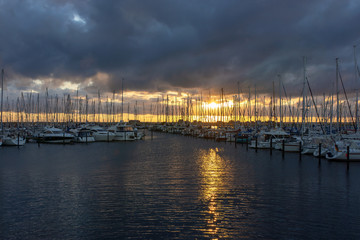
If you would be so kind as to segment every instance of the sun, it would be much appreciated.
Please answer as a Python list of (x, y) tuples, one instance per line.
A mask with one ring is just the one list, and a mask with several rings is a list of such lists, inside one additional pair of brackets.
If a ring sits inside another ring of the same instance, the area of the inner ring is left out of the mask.
[(219, 104), (215, 103), (216, 102), (211, 102), (208, 106), (210, 107), (208, 108), (214, 109), (218, 108)]

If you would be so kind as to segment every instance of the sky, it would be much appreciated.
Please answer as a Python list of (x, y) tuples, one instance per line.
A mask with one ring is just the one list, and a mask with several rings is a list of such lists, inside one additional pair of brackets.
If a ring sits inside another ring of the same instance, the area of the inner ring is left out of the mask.
[(360, 21), (360, 0), (304, 0), (300, 1), (280, 0), (203, 0), (151, 0), (0, 0), (0, 66), (5, 69), (7, 95), (23, 91), (31, 91), (44, 93), (46, 88), (57, 94), (78, 89), (87, 94), (120, 92), (124, 80), (124, 88), (128, 91), (152, 95), (156, 93), (165, 93), (169, 91), (198, 93), (223, 90), (229, 94), (236, 94), (239, 86), (241, 91), (256, 87), (259, 92), (272, 92), (273, 81), (277, 82), (280, 76), (288, 93), (294, 95), (301, 94), (304, 66), (302, 57), (306, 56), (306, 74), (314, 92), (318, 94), (332, 91), (335, 78), (335, 59), (339, 57), (339, 66), (345, 87), (350, 91), (360, 87), (360, 80), (355, 77), (354, 46), (360, 43), (360, 31), (358, 25)]

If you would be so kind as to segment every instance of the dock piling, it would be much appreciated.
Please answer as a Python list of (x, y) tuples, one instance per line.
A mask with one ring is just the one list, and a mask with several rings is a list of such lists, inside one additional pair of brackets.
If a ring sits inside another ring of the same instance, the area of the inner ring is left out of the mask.
[(255, 143), (255, 152), (257, 152), (258, 148), (258, 140), (256, 136)]
[(321, 163), (321, 143), (319, 143), (319, 152), (318, 156), (319, 164)]
[(350, 154), (350, 149), (348, 145), (347, 147), (347, 156), (346, 154), (347, 158), (347, 170), (349, 170), (349, 166)]

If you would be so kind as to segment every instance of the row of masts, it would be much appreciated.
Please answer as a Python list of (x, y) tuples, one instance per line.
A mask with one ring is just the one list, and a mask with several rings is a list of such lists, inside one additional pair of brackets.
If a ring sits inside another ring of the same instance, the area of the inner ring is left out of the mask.
[[(6, 99), (4, 105), (3, 118), (5, 122), (111, 122), (117, 122), (121, 120), (139, 120), (145, 122), (175, 122), (179, 121), (226, 122), (230, 121), (239, 122), (271, 122), (278, 123), (280, 127), (286, 122), (294, 123), (303, 125), (308, 122), (338, 123), (351, 121), (350, 112), (357, 112), (357, 102), (350, 104), (350, 110), (345, 99), (339, 100), (339, 105), (335, 104), (338, 110), (335, 118), (332, 112), (333, 104), (333, 95), (315, 97), (315, 105), (310, 101), (309, 97), (305, 97), (302, 110), (299, 106), (302, 100), (284, 97), (280, 99), (266, 96), (257, 96), (255, 89), (253, 97), (235, 96), (231, 99), (226, 99), (222, 91), (218, 100), (214, 100), (210, 103), (199, 97), (187, 97), (180, 100), (176, 97), (159, 97), (156, 101), (151, 103), (138, 101), (121, 103), (117, 102), (115, 98), (91, 99), (87, 96), (82, 97), (77, 94), (73, 97), (69, 94), (60, 97), (56, 95), (51, 97), (46, 90), (45, 97), (41, 97), (39, 93), (23, 93), (15, 100)], [(315, 112), (314, 105), (318, 106), (319, 118)]]
[[(112, 98), (102, 97), (99, 90), (96, 98), (86, 96), (80, 96), (78, 91), (74, 94), (54, 95), (50, 95), (47, 88), (43, 97), (40, 93), (31, 92), (23, 93), (16, 99), (11, 100), (7, 97), (5, 102), (3, 98), (4, 70), (2, 70), (1, 97), (1, 126), (6, 122), (17, 122), (18, 124), (26, 122), (65, 123), (74, 122), (78, 123), (85, 122), (98, 122), (115, 123), (121, 121), (138, 120), (144, 122), (169, 122), (188, 121), (215, 122), (254, 123), (256, 128), (258, 122), (269, 122), (280, 127), (285, 123), (295, 126), (299, 129), (305, 129), (305, 125), (314, 123), (323, 124), (332, 128), (337, 124), (336, 129), (340, 129), (342, 124), (352, 125), (356, 132), (359, 126), (358, 107), (358, 95), (356, 91), (356, 99), (349, 99), (344, 87), (340, 72), (338, 59), (336, 59), (336, 79), (335, 84), (336, 90), (335, 95), (332, 91), (327, 97), (324, 92), (323, 99), (319, 101), (319, 96), (313, 96), (306, 72), (306, 58), (304, 57), (303, 83), (302, 98), (293, 99), (288, 96), (280, 75), (278, 75), (279, 91), (275, 90), (275, 81), (273, 81), (273, 90), (271, 95), (265, 94), (258, 96), (256, 84), (254, 88), (254, 98), (249, 87), (248, 95), (241, 91), (239, 81), (237, 85), (237, 93), (225, 95), (223, 87), (220, 91), (218, 97), (210, 94), (206, 97), (201, 93), (197, 96), (188, 95), (184, 97), (164, 95), (159, 96), (155, 102), (141, 101), (124, 101), (124, 89), (122, 80), (121, 102), (113, 91)], [(356, 59), (354, 52), (355, 66), (355, 76), (357, 81), (359, 74)], [(344, 93), (342, 98), (340, 95), (340, 80)], [(336, 116), (334, 112), (334, 94), (336, 98)]]

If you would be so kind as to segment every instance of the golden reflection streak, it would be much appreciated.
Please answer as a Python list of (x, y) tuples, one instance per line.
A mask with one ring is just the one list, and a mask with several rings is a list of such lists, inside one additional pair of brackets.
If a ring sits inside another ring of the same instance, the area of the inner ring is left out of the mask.
[(208, 204), (208, 209), (205, 213), (206, 229), (200, 229), (207, 235), (212, 239), (225, 238), (228, 236), (224, 231), (227, 230), (219, 226), (219, 219), (222, 206), (217, 197), (221, 194), (229, 191), (227, 184), (231, 175), (227, 166), (225, 161), (218, 153), (222, 151), (223, 149), (214, 148), (207, 151), (204, 150), (200, 152), (201, 155), (199, 165), (200, 165), (201, 185), (201, 190), (200, 195), (201, 201)]

